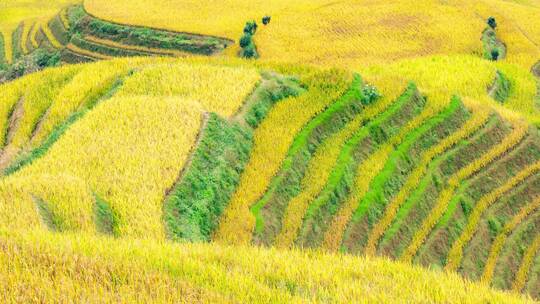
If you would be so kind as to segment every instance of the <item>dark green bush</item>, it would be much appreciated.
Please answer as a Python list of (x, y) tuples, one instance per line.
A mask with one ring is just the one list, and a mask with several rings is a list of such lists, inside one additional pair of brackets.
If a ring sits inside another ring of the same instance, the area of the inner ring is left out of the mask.
[(497, 23), (495, 18), (493, 17), (489, 17), (487, 21), (488, 26), (492, 28), (493, 29), (495, 29), (497, 27)]
[(257, 24), (255, 21), (251, 21), (247, 22), (244, 28), (244, 33), (248, 34), (253, 35), (256, 33), (258, 25)]
[(366, 84), (363, 88), (362, 90), (363, 94), (366, 98), (361, 101), (366, 105), (370, 104), (379, 99), (382, 95), (381, 95), (376, 87), (372, 85), (368, 84)]
[(263, 17), (262, 20), (263, 25), (267, 25), (269, 24), (271, 20), (271, 16), (267, 15)]
[(251, 34), (247, 34), (246, 32), (241, 38), (239, 43), (241, 48), (245, 48), (251, 44), (252, 44), (252, 38)]

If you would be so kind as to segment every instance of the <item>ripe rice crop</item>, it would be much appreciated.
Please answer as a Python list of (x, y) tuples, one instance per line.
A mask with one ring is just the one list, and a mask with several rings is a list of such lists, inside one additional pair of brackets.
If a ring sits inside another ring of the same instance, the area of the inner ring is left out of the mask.
[[(108, 203), (119, 218), (119, 234), (152, 237), (160, 239), (165, 238), (164, 229), (161, 219), (161, 203), (165, 192), (173, 183), (178, 173), (183, 166), (194, 143), (201, 122), (201, 108), (197, 103), (186, 101), (176, 98), (118, 97), (99, 104), (95, 109), (86, 115), (76, 124), (72, 126), (44, 157), (15, 174), (14, 177), (25, 177), (29, 179), (43, 174), (56, 175), (66, 174), (79, 178), (85, 182), (88, 188), (94, 191)], [(54, 197), (63, 202), (65, 207), (77, 206), (70, 197), (62, 199)]]
[[(37, 231), (20, 232), (0, 229), (0, 292), (7, 293), (8, 298), (20, 295), (25, 299), (47, 299), (51, 297), (67, 302), (77, 296), (83, 300), (106, 301), (111, 298), (121, 301), (154, 301), (220, 303), (224, 302), (257, 303), (261, 302), (280, 303), (316, 303), (325, 301), (347, 303), (361, 299), (367, 302), (435, 302), (443, 300), (456, 303), (481, 301), (495, 303), (527, 303), (531, 301), (517, 295), (491, 290), (486, 286), (467, 282), (455, 274), (446, 274), (380, 259), (334, 255), (322, 253), (243, 247), (228, 247), (215, 244), (171, 244), (148, 240), (99, 238), (82, 234), (54, 234)], [(21, 280), (25, 282), (26, 289), (16, 288)], [(5, 269), (6, 261), (11, 261), (10, 268)], [(296, 288), (283, 288), (286, 284)]]

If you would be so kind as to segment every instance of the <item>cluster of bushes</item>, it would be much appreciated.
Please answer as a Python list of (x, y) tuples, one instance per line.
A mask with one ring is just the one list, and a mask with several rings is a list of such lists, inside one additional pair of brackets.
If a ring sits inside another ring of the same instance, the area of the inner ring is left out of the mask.
[(374, 102), (380, 98), (382, 97), (382, 96), (376, 87), (370, 84), (365, 84), (362, 89), (363, 96), (366, 98), (362, 99), (362, 101), (363, 105), (368, 105)]
[(497, 23), (495, 17), (489, 17), (487, 21), (487, 27), (483, 33), (482, 39), (484, 46), (484, 53), (485, 51), (484, 57), (490, 60), (496, 61), (504, 57), (506, 51), (503, 43), (498, 39), (495, 31), (497, 27)]
[[(257, 31), (258, 25), (256, 21), (248, 21), (244, 27), (243, 34), (241, 38), (239, 43), (242, 50), (240, 54), (242, 58), (258, 58), (258, 55), (256, 47), (253, 41), (253, 37)], [(271, 20), (271, 16), (266, 15), (262, 18), (262, 22), (265, 26), (269, 24)]]

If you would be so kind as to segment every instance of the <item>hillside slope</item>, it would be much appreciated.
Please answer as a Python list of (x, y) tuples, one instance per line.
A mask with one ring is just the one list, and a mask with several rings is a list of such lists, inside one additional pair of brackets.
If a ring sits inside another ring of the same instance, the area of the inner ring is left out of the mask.
[[(1, 86), (6, 95), (1, 106), (5, 137), (1, 155), (3, 175), (0, 185), (0, 226), (10, 230), (32, 227), (56, 232), (160, 240), (214, 241), (242, 245), (257, 244), (321, 249), (356, 254), (382, 255), (430, 267), (443, 268), (503, 289), (523, 290), (538, 297), (537, 220), (539, 215), (540, 135), (536, 126), (471, 89), (475, 83), (464, 78), (464, 92), (479, 99), (459, 98), (436, 86), (437, 78), (411, 78), (419, 82), (406, 84), (389, 66), (388, 72), (371, 70), (363, 77), (341, 70), (202, 58), (176, 59), (131, 58), (51, 69)], [(401, 88), (380, 86), (384, 96), (378, 98), (367, 81), (404, 84)]]

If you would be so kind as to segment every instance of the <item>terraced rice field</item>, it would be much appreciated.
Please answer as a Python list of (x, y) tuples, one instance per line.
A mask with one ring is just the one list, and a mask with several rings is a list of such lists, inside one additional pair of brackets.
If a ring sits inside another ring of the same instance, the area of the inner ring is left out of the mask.
[[(241, 302), (245, 303), (368, 302), (532, 303), (540, 298), (540, 127), (539, 87), (540, 35), (534, 13), (540, 13), (540, 2), (534, 1), (409, 1), (256, 1), (248, 5), (240, 1), (228, 0), (219, 5), (193, 1), (87, 0), (80, 5), (58, 2), (33, 15), (23, 10), (1, 25), (4, 63), (11, 63), (40, 48), (58, 52), (63, 64), (0, 85), (0, 300), (7, 302), (110, 302)], [(246, 21), (270, 14), (273, 20), (254, 34), (259, 60), (237, 59), (237, 42)], [(487, 16), (495, 16), (499, 24), (496, 33), (506, 47), (502, 60), (488, 60), (481, 38)], [(0, 15), (12, 8), (7, 4), (0, 4)]]

